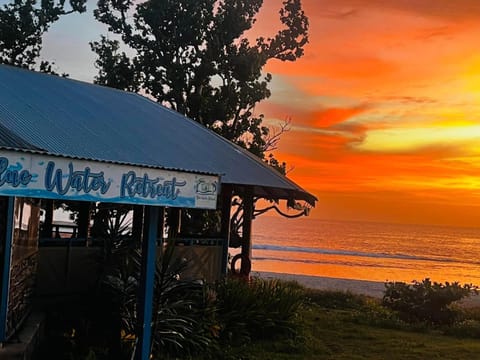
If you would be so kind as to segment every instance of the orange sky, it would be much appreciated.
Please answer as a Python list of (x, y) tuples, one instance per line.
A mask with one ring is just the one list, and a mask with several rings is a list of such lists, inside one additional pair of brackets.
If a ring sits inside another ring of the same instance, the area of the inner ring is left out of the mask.
[[(301, 0), (310, 21), (310, 42), (306, 48), (304, 57), (294, 63), (270, 62), (266, 70), (273, 74), (271, 98), (257, 107), (257, 113), (264, 113), (270, 125), (288, 118), (292, 119), (292, 130), (283, 136), (276, 156), (295, 168), (287, 175), (320, 199), (311, 216), (326, 219), (359, 220), (480, 226), (480, 105), (480, 0)], [(90, 21), (86, 27), (85, 15), (72, 15), (53, 25), (44, 42), (45, 57), (56, 62), (60, 70), (69, 73), (72, 78), (91, 82), (95, 73), (94, 54), (89, 50), (88, 41), (95, 40), (106, 27), (94, 21), (91, 15), (95, 2), (89, 0)], [(255, 30), (267, 36), (278, 24), (275, 19), (282, 0), (266, 0)]]
[[(414, 0), (303, 0), (304, 9), (310, 20), (310, 42), (305, 50), (305, 56), (294, 63), (270, 62), (266, 68), (273, 76), (271, 99), (257, 107), (256, 112), (264, 113), (271, 125), (290, 117), (292, 121), (291, 131), (283, 135), (276, 156), (295, 168), (287, 175), (320, 198), (311, 216), (328, 219), (359, 220), (480, 226), (480, 1)], [(280, 6), (277, 1), (266, 1), (257, 31), (268, 32), (272, 25), (271, 17)]]

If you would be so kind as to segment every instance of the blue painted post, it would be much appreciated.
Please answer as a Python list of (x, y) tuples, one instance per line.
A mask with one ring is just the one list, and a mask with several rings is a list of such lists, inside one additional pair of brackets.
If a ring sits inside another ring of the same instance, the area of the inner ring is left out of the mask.
[(152, 336), (151, 332), (152, 328), (153, 302), (154, 285), (156, 265), (156, 246), (159, 211), (158, 207), (151, 206), (145, 208), (145, 219), (146, 223), (144, 228), (146, 232), (143, 237), (142, 246), (142, 269), (140, 281), (139, 316), (139, 323), (141, 327), (139, 330), (139, 337), (136, 350), (135, 360), (148, 360), (150, 356)]
[(8, 303), (10, 270), (11, 252), (13, 232), (13, 223), (14, 201), (14, 197), (8, 197), (6, 225), (4, 256), (3, 269), (1, 273), (2, 277), (0, 293), (0, 343), (6, 342), (7, 330), (7, 319)]

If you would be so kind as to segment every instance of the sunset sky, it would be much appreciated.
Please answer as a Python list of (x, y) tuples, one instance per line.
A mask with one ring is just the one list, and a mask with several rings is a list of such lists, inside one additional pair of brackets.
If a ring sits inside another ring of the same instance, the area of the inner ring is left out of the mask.
[[(415, 223), (432, 223), (480, 226), (480, 1), (412, 0), (356, 0), (328, 1), (304, 0), (304, 9), (310, 20), (310, 42), (303, 58), (294, 63), (271, 62), (266, 69), (274, 75), (272, 98), (257, 109), (271, 119), (292, 118), (292, 130), (283, 136), (277, 155), (295, 167), (289, 176), (319, 197), (318, 207), (311, 216), (332, 219), (350, 219)], [(266, 12), (273, 12), (273, 2), (267, 2)]]
[[(319, 198), (318, 205), (312, 213), (312, 217), (328, 219), (480, 226), (480, 0), (334, 0), (303, 0), (304, 9), (310, 21), (310, 42), (305, 49), (305, 56), (294, 63), (270, 62), (265, 70), (273, 74), (271, 98), (258, 106), (256, 111), (264, 114), (271, 125), (290, 117), (292, 129), (282, 137), (276, 156), (293, 167), (288, 176)], [(88, 41), (95, 40), (104, 27), (79, 15), (54, 25), (45, 40), (44, 58), (56, 61), (60, 70), (79, 80), (92, 81), (95, 71)], [(277, 24), (275, 20), (280, 0), (266, 0), (255, 31), (268, 35)], [(91, 1), (89, 11), (94, 8)]]

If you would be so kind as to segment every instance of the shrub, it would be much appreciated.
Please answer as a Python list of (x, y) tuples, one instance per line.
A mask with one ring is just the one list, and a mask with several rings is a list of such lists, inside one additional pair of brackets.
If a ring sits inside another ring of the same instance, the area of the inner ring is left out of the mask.
[(430, 281), (427, 277), (422, 282), (414, 281), (410, 285), (403, 282), (389, 282), (385, 284), (386, 289), (383, 297), (382, 304), (388, 308), (398, 312), (401, 319), (407, 322), (424, 322), (436, 325), (443, 325), (452, 324), (455, 320), (458, 314), (457, 310), (452, 305), (453, 303), (477, 292), (477, 287), (470, 284), (461, 285), (457, 282), (451, 283), (447, 282), (444, 284)]
[(370, 299), (366, 296), (352, 293), (348, 291), (335, 291), (327, 290), (307, 289), (306, 294), (310, 301), (322, 307), (330, 309), (363, 309), (366, 305), (369, 300)]
[[(208, 295), (206, 286), (202, 282), (181, 280), (179, 276), (185, 269), (188, 264), (181, 259), (173, 259), (173, 242), (168, 244), (161, 258), (157, 260), (155, 278), (152, 326), (152, 339), (153, 359), (188, 358), (193, 354), (204, 353), (215, 350), (215, 337), (210, 330), (211, 325), (214, 324), (214, 306)], [(110, 275), (105, 278), (104, 283), (112, 296), (118, 303), (118, 315), (121, 319), (123, 339), (124, 343), (131, 345), (124, 348), (131, 353), (135, 351), (137, 331), (140, 325), (137, 318), (138, 312), (138, 290), (140, 282), (140, 271), (141, 255), (138, 251), (134, 251), (129, 254), (129, 259), (133, 265), (130, 269), (120, 266)]]
[(300, 307), (304, 303), (305, 296), (303, 288), (295, 282), (287, 282), (276, 280), (266, 280), (254, 277), (250, 282), (234, 278), (228, 278), (217, 285), (217, 310), (218, 319), (221, 325), (221, 339), (236, 344), (253, 338), (258, 340), (274, 337), (281, 334), (295, 335), (296, 329), (294, 321)]
[(472, 319), (467, 319), (456, 323), (449, 327), (445, 330), (445, 334), (459, 337), (464, 338), (464, 337), (475, 338), (480, 338), (480, 321)]
[(306, 292), (309, 301), (325, 309), (339, 310), (343, 312), (342, 318), (355, 323), (393, 329), (405, 329), (408, 325), (399, 318), (397, 312), (383, 306), (379, 299), (359, 294), (355, 294), (348, 291), (337, 291), (323, 290), (307, 289)]

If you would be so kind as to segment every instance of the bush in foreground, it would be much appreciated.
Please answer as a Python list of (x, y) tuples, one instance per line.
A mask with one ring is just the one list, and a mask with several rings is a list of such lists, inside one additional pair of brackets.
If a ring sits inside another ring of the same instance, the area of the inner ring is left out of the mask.
[(299, 309), (304, 302), (305, 296), (303, 288), (295, 282), (287, 282), (276, 280), (267, 280), (259, 278), (253, 278), (248, 282), (241, 279), (228, 278), (217, 285), (217, 314), (221, 329), (220, 335), (222, 340), (233, 344), (242, 342), (251, 339), (257, 340), (275, 337), (279, 335), (296, 335), (295, 319)]
[(424, 322), (435, 325), (449, 325), (454, 323), (459, 314), (458, 310), (452, 305), (456, 302), (462, 299), (478, 292), (477, 287), (470, 284), (461, 285), (456, 282), (452, 283), (446, 282), (445, 284), (434, 282), (427, 278), (419, 282), (414, 280), (411, 285), (403, 282), (389, 282), (385, 284), (386, 289), (382, 301), (384, 306), (397, 312), (402, 320), (411, 323), (420, 322)]

